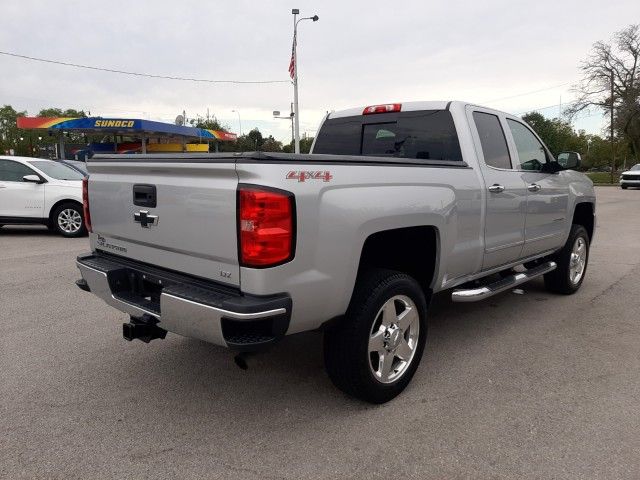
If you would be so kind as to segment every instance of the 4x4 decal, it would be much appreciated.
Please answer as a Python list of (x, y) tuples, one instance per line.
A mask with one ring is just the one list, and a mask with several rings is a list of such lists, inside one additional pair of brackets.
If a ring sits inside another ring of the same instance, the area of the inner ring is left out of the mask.
[(296, 180), (299, 182), (304, 182), (308, 180), (321, 180), (324, 182), (329, 182), (333, 177), (330, 171), (289, 171), (285, 179), (292, 180)]

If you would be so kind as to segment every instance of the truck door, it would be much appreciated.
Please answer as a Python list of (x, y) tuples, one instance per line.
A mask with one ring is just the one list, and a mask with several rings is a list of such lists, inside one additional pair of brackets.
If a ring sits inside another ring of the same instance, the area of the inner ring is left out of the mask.
[(519, 172), (514, 170), (505, 134), (506, 126), (503, 119), (494, 112), (471, 106), (467, 111), (481, 171), (485, 184), (485, 227), (484, 234), (485, 242), (484, 249), (483, 271), (514, 261), (520, 257), (524, 242), (524, 232), (526, 212), (527, 190)]
[(550, 155), (543, 144), (528, 126), (515, 119), (508, 118), (506, 122), (516, 151), (515, 159), (516, 169), (520, 171), (520, 175), (527, 188), (527, 201), (525, 231), (525, 243), (522, 253), (523, 257), (533, 255), (558, 248), (563, 245), (567, 232), (567, 219), (569, 192), (567, 183), (560, 172), (551, 173), (543, 171), (545, 163), (551, 161)]

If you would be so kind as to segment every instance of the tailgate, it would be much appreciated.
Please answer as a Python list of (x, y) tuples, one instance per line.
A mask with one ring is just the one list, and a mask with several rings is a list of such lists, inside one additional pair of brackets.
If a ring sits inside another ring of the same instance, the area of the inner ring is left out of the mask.
[(92, 248), (176, 271), (239, 286), (239, 273), (236, 222), (236, 191), (238, 182), (233, 159), (182, 158), (178, 159), (127, 156), (121, 159), (116, 157), (94, 158), (88, 163), (89, 177), (89, 201), (92, 226), (91, 244)]

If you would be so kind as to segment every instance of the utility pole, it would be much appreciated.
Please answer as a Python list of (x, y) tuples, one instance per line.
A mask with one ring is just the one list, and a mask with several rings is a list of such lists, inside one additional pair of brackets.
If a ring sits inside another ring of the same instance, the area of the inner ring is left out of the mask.
[(234, 110), (230, 111), (233, 113), (236, 113), (238, 117), (239, 123), (239, 136), (242, 136), (242, 129), (241, 116), (239, 111), (234, 109)]
[(562, 120), (562, 97), (560, 94), (559, 105), (559, 114), (558, 116), (559, 120)]
[(611, 153), (611, 166), (610, 179), (612, 185), (614, 182), (615, 154), (614, 137), (614, 73), (613, 69), (610, 69), (610, 99), (611, 103), (610, 116), (610, 131)]

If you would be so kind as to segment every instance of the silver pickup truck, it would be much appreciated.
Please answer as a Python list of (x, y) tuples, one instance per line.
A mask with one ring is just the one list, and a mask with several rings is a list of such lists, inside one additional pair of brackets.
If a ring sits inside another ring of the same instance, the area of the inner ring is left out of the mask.
[(383, 403), (398, 395), (410, 381), (422, 357), (427, 334), (429, 301), (434, 293), (450, 289), (454, 302), (476, 302), (542, 275), (549, 291), (567, 295), (578, 291), (584, 279), (595, 223), (595, 195), (591, 180), (574, 170), (580, 162), (577, 153), (563, 153), (556, 160), (532, 129), (520, 119), (509, 114), (461, 102), (412, 102), (351, 109), (328, 114), (319, 129), (311, 154), (245, 153), (96, 156), (88, 162), (89, 178), (84, 184), (84, 214), (90, 233), (91, 252), (76, 259), (82, 278), (76, 284), (131, 317), (122, 329), (126, 340), (164, 338), (169, 331), (244, 352), (263, 348), (290, 334), (323, 329), (326, 370), (337, 388), (368, 402)]

